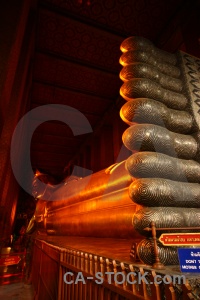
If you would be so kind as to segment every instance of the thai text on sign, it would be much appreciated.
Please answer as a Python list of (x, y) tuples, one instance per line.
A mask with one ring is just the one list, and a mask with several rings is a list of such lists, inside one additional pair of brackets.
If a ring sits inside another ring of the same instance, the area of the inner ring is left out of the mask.
[(180, 267), (181, 272), (192, 272), (200, 273), (200, 248), (179, 248), (178, 251), (178, 255), (179, 259)]
[(170, 234), (162, 234), (159, 239), (159, 240), (163, 245), (168, 246), (174, 246), (189, 245), (193, 246), (196, 245), (200, 245), (200, 233), (174, 233)]

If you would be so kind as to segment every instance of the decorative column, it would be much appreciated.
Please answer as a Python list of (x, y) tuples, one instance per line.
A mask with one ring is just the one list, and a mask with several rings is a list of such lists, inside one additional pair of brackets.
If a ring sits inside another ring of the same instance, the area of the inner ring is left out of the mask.
[[(26, 111), (30, 88), (30, 61), (33, 50), (35, 16), (33, 7), (31, 7), (31, 2), (23, 0), (15, 1), (8, 0), (2, 5), (0, 13), (0, 28), (2, 28), (1, 36), (3, 41), (0, 46), (1, 65), (0, 68), (0, 86), (2, 119), (1, 128), (0, 155), (0, 210), (3, 216), (0, 226), (1, 227), (0, 238), (7, 238), (11, 233), (14, 220), (18, 196), (19, 187), (13, 175), (10, 160), (10, 145), (13, 132), (19, 120)], [(20, 152), (23, 146), (19, 140), (19, 148), (15, 151)]]

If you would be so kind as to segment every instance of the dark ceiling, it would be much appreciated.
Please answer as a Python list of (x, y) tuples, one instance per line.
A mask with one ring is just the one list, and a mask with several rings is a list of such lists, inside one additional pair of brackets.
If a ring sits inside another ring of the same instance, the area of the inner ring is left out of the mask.
[[(196, 2), (181, 0), (100, 0), (46, 0), (38, 2), (33, 75), (30, 109), (47, 104), (58, 104), (67, 105), (77, 109), (85, 115), (90, 123), (94, 133), (104, 122), (109, 122), (107, 116), (119, 102), (123, 102), (119, 95), (119, 91), (121, 83), (119, 77), (120, 67), (119, 62), (121, 42), (127, 37), (134, 35), (146, 37), (152, 41), (158, 46), (169, 51), (175, 51), (182, 46), (183, 40), (178, 31), (182, 25), (186, 26), (191, 15), (187, 11)], [(70, 128), (66, 125), (58, 121), (50, 121), (42, 124), (35, 131), (32, 141), (31, 155), (33, 167), (54, 175), (61, 175), (66, 165), (75, 158), (81, 146), (92, 138), (92, 134), (85, 134), (74, 136)]]

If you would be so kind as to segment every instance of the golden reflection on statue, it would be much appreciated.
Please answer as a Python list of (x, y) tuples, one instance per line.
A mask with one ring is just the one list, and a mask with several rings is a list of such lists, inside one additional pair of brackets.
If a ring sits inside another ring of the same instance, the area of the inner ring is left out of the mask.
[[(144, 230), (151, 222), (155, 222), (157, 228), (177, 228), (177, 232), (196, 232), (190, 228), (199, 227), (200, 213), (200, 166), (199, 162), (200, 154), (200, 137), (199, 132), (200, 120), (198, 104), (200, 100), (200, 81), (199, 76), (200, 60), (183, 53), (170, 54), (158, 49), (148, 40), (137, 37), (130, 37), (121, 44), (122, 55), (119, 62), (124, 66), (119, 76), (124, 82), (120, 90), (121, 96), (127, 101), (121, 109), (120, 116), (130, 127), (123, 133), (123, 141), (126, 147), (134, 153), (125, 161), (111, 167), (84, 178), (77, 178), (69, 182), (65, 182), (58, 189), (49, 185), (45, 191), (35, 192), (39, 199), (33, 221), (36, 222), (38, 229), (50, 235), (70, 235), (90, 237), (134, 238), (141, 241), (137, 248), (137, 253), (143, 263), (152, 264), (154, 259), (153, 252), (153, 241), (150, 233)], [(177, 247), (165, 247), (158, 242), (158, 250), (161, 262), (168, 264), (177, 264)], [(159, 231), (157, 238), (163, 232)]]

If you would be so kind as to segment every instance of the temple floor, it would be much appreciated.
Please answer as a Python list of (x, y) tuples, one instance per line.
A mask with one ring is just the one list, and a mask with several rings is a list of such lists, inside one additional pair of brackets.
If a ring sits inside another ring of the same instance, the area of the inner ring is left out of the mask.
[(21, 300), (25, 299), (30, 300), (34, 299), (34, 290), (32, 285), (28, 277), (27, 273), (29, 269), (30, 261), (30, 253), (27, 248), (23, 245), (14, 245), (14, 247), (5, 247), (1, 248), (0, 255), (1, 259), (5, 259), (12, 260), (10, 259), (20, 258), (19, 262), (12, 265), (11, 264), (5, 265), (0, 265), (0, 299), (4, 300)]
[(31, 284), (26, 284), (23, 282), (17, 282), (19, 283), (14, 283), (0, 286), (0, 299), (4, 300), (30, 300), (34, 299), (34, 292)]

